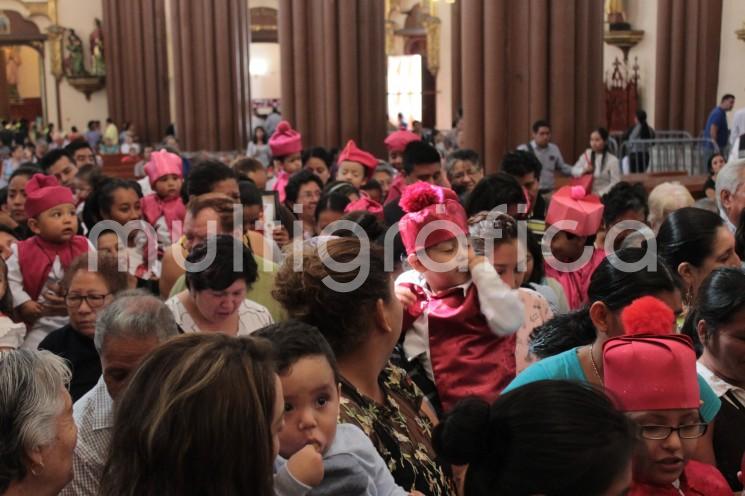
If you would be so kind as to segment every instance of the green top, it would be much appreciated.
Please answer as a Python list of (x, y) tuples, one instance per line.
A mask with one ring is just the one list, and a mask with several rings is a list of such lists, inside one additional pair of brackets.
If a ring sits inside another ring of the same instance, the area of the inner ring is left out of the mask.
[[(246, 293), (246, 298), (251, 300), (264, 306), (268, 309), (275, 322), (279, 322), (286, 319), (286, 315), (281, 305), (272, 297), (271, 292), (274, 286), (275, 276), (278, 269), (278, 265), (254, 254), (254, 258), (258, 266), (258, 277), (252, 286)], [(169, 297), (186, 290), (185, 274), (182, 274), (176, 281), (172, 288)]]

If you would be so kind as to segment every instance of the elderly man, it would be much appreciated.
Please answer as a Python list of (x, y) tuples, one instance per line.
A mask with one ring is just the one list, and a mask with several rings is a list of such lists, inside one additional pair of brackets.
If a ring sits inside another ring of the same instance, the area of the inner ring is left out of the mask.
[(461, 149), (451, 153), (448, 157), (445, 167), (448, 178), (454, 191), (460, 196), (464, 196), (472, 191), (477, 183), (484, 177), (484, 173), (483, 168), (480, 162), (480, 157), (476, 151), (469, 149)]
[(721, 216), (730, 230), (734, 233), (739, 225), (741, 213), (745, 207), (745, 188), (742, 183), (745, 183), (745, 159), (740, 159), (728, 162), (718, 173), (716, 181), (716, 196), (717, 202)]
[(100, 356), (103, 374), (94, 388), (75, 403), (73, 415), (78, 428), (78, 440), (75, 450), (73, 463), (74, 479), (60, 494), (64, 496), (97, 495), (102, 472), (107, 456), (113, 420), (113, 406), (145, 357), (161, 343), (178, 334), (178, 328), (171, 312), (160, 300), (141, 290), (129, 290), (121, 293), (103, 312), (97, 320), (94, 341)]

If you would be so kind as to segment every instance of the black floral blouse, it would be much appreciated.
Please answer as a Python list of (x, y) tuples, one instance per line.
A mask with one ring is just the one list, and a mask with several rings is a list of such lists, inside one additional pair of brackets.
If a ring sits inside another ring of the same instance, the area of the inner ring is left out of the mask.
[(379, 405), (370, 398), (363, 395), (351, 384), (342, 378), (340, 421), (356, 425), (366, 433), (387, 465), (397, 483), (407, 491), (416, 490), (428, 496), (443, 496), (456, 494), (453, 483), (436, 460), (436, 456), (431, 443), (433, 424), (420, 410), (424, 395), (419, 389), (407, 376), (405, 371), (390, 364), (381, 373), (379, 381), (385, 397), (385, 405)]

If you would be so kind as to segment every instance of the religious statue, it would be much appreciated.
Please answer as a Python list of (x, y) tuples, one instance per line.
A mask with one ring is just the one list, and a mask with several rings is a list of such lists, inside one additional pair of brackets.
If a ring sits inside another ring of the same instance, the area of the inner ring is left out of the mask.
[(5, 52), (6, 62), (6, 80), (8, 84), (8, 89), (9, 99), (11, 103), (21, 103), (21, 97), (18, 89), (19, 83), (19, 68), (22, 63), (19, 46), (9, 47)]
[(625, 21), (624, 10), (624, 4), (623, 0), (606, 0), (606, 10), (607, 20), (609, 24), (609, 29), (613, 31), (621, 30), (622, 31), (632, 29), (629, 23)]
[(87, 72), (84, 65), (83, 52), (83, 42), (73, 29), (69, 29), (67, 35), (67, 42), (66, 49), (68, 53), (65, 61), (67, 77), (83, 77), (87, 75)]
[(94, 76), (105, 76), (106, 72), (104, 57), (104, 40), (102, 27), (102, 23), (100, 19), (95, 19), (95, 29), (90, 35), (89, 39), (90, 43), (91, 59), (91, 74)]

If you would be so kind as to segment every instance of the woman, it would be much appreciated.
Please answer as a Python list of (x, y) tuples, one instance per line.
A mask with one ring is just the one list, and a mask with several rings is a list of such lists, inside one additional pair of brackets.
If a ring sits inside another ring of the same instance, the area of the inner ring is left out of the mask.
[[(315, 216), (316, 208), (321, 197), (321, 192), (323, 188), (323, 184), (317, 175), (308, 170), (302, 170), (289, 178), (285, 191), (285, 206), (294, 213), (298, 220), (302, 221), (303, 227), (303, 238), (308, 239), (316, 235), (316, 221)], [(298, 234), (293, 232), (293, 237)]]
[(663, 223), (656, 238), (658, 252), (670, 270), (677, 272), (682, 279), (684, 287), (684, 303), (687, 307), (692, 305), (702, 281), (709, 275), (714, 268), (725, 266), (732, 267), (740, 267), (741, 261), (735, 251), (735, 239), (718, 214), (692, 207), (688, 207), (677, 210), (669, 215)]
[[(186, 289), (170, 298), (166, 303), (182, 331), (187, 333), (200, 332), (216, 332), (233, 336), (249, 334), (260, 328), (273, 323), (273, 319), (267, 308), (253, 301), (246, 299), (246, 292), (257, 279), (258, 267), (250, 252), (240, 241), (229, 235), (220, 235), (214, 238), (209, 238), (195, 247), (186, 259), (187, 263), (196, 265), (207, 261), (207, 267), (203, 269), (198, 266), (186, 272)], [(237, 255), (241, 268), (234, 267), (234, 260)]]
[(13, 229), (18, 240), (23, 240), (32, 236), (33, 234), (27, 225), (28, 218), (25, 211), (26, 196), (25, 189), (26, 184), (35, 173), (42, 173), (41, 169), (30, 165), (23, 165), (14, 171), (11, 175), (8, 184), (8, 190), (6, 202), (7, 214), (4, 212), (0, 212), (0, 219), (7, 225)]
[(0, 459), (0, 494), (7, 496), (23, 495), (56, 496), (73, 478), (73, 453), (77, 438), (77, 430), (72, 413), (72, 401), (67, 390), (71, 373), (64, 360), (47, 351), (14, 350), (0, 353), (0, 413), (0, 423), (3, 427), (3, 438)]
[(100, 494), (106, 496), (147, 496), (192, 494), (273, 496), (272, 466), (275, 456), (276, 436), (282, 425), (283, 406), (281, 384), (272, 367), (269, 343), (251, 338), (234, 339), (219, 335), (191, 335), (174, 338), (154, 351), (140, 366), (120, 400), (116, 411), (108, 459), (102, 477)]
[[(65, 302), (70, 318), (69, 324), (50, 333), (39, 345), (39, 349), (45, 349), (67, 360), (70, 364), (73, 372), (69, 388), (74, 403), (95, 385), (101, 374), (101, 365), (99, 356), (93, 342), (95, 331), (97, 314), (103, 310), (113, 299), (117, 292), (127, 289), (127, 273), (118, 271), (118, 259), (106, 254), (101, 254), (96, 258), (95, 252), (88, 252), (75, 259), (65, 273), (62, 283), (62, 288), (65, 295)], [(94, 259), (97, 266), (93, 272)]]
[(346, 207), (350, 204), (350, 200), (344, 195), (337, 193), (322, 195), (317, 205), (315, 213), (316, 228), (316, 232), (320, 234), (328, 225), (344, 217)]
[[(624, 136), (624, 142), (631, 141), (653, 139), (655, 136), (654, 130), (647, 124), (647, 113), (643, 110), (637, 110), (635, 117), (635, 124), (632, 128), (628, 129)], [(628, 146), (629, 172), (634, 173), (640, 173), (645, 172), (650, 160), (649, 150), (644, 145), (634, 145), (633, 143)]]
[(704, 185), (704, 191), (707, 198), (716, 201), (716, 178), (720, 169), (725, 165), (726, 161), (723, 155), (719, 152), (716, 152), (711, 155), (707, 161), (707, 169), (709, 176)]
[(690, 207), (696, 202), (686, 187), (677, 182), (666, 182), (660, 184), (653, 188), (648, 197), (649, 211), (648, 221), (650, 226), (655, 234), (659, 232), (660, 227), (667, 217), (674, 211), (687, 207)]
[(697, 365), (697, 370), (722, 401), (722, 407), (717, 415), (713, 436), (713, 446), (717, 466), (729, 483), (733, 491), (741, 491), (744, 487), (737, 477), (745, 447), (745, 366), (742, 361), (745, 351), (745, 326), (745, 273), (738, 269), (730, 268), (717, 268), (705, 279), (699, 290), (695, 305), (688, 317), (684, 329), (685, 334), (696, 336), (704, 348)]
[(302, 154), (303, 168), (309, 170), (318, 176), (324, 186), (328, 182), (331, 176), (331, 166), (332, 158), (326, 149), (320, 147), (316, 147), (305, 151)]
[(590, 147), (580, 156), (575, 164), (572, 168), (572, 173), (575, 178), (579, 178), (586, 175), (592, 175), (592, 193), (598, 195), (603, 195), (613, 187), (616, 183), (620, 181), (621, 173), (618, 159), (608, 151), (608, 144), (609, 134), (607, 130), (601, 127), (592, 131), (590, 137)]
[[(341, 421), (357, 425), (367, 434), (391, 470), (397, 484), (408, 490), (417, 490), (430, 496), (454, 494), (453, 486), (436, 459), (431, 442), (433, 419), (429, 414), (421, 392), (407, 377), (404, 371), (391, 365), (388, 360), (400, 337), (403, 310), (394, 293), (393, 280), (385, 270), (382, 249), (372, 245), (369, 255), (361, 253), (361, 242), (355, 238), (334, 238), (305, 243), (303, 251), (289, 255), (278, 273), (274, 296), (285, 308), (289, 315), (319, 328), (329, 342), (337, 358), (341, 375)], [(332, 270), (323, 262), (332, 259), (338, 264), (353, 263), (362, 255), (364, 259), (359, 270)], [(294, 270), (297, 263), (303, 271)]]
[(247, 147), (246, 156), (260, 161), (265, 168), (269, 166), (271, 155), (267, 141), (266, 132), (262, 126), (257, 126), (254, 130), (253, 136)]
[(635, 435), (631, 422), (613, 406), (610, 400), (598, 389), (567, 381), (540, 381), (503, 395), (491, 405), (479, 400), (468, 400), (457, 406), (435, 430), (434, 441), (437, 452), (444, 459), (455, 464), (469, 464), (465, 479), (464, 496), (471, 496), (552, 494), (557, 495), (591, 495), (614, 496), (625, 494), (631, 482), (631, 461)]

